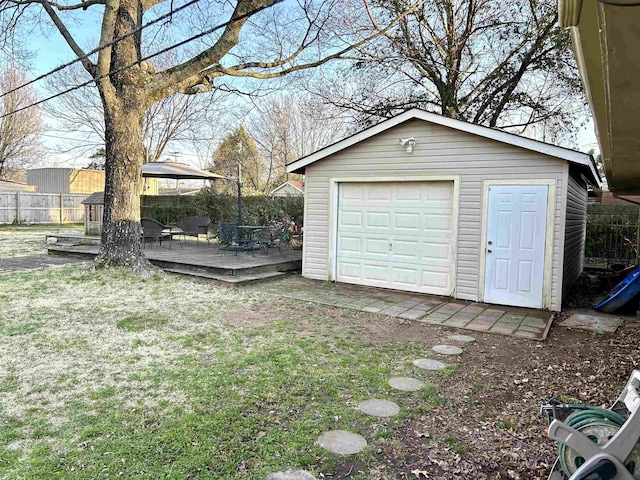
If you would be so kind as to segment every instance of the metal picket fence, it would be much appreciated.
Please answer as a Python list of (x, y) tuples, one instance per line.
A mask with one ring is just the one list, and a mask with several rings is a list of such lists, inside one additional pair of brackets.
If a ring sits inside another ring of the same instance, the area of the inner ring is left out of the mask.
[(594, 204), (587, 207), (587, 221), (585, 243), (585, 266), (607, 268), (614, 266), (626, 266), (635, 264), (638, 256), (637, 248), (640, 230), (640, 206), (634, 205), (604, 205)]

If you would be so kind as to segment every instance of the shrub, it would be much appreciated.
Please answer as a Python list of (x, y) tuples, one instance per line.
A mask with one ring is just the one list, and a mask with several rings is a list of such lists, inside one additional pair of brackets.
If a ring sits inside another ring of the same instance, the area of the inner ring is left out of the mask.
[[(224, 193), (216, 193), (211, 187), (202, 190), (193, 196), (142, 196), (141, 216), (153, 218), (163, 223), (167, 224), (187, 216), (205, 216), (211, 218), (213, 231), (217, 230), (218, 221), (237, 221), (237, 196)], [(252, 195), (242, 197), (243, 213), (243, 223), (249, 225), (262, 225), (270, 222), (291, 219), (298, 226), (303, 226), (304, 210), (304, 200), (303, 196), (277, 197), (273, 198), (265, 195)]]

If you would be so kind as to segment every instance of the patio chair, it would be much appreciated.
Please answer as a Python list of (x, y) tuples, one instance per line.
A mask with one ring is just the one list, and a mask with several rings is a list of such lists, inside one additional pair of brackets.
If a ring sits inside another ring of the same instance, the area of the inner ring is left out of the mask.
[(152, 249), (153, 247), (153, 241), (157, 242), (160, 247), (163, 239), (169, 239), (169, 246), (171, 249), (171, 242), (172, 238), (171, 231), (171, 227), (163, 224), (152, 218), (144, 217), (141, 220), (142, 230), (143, 248), (148, 240)]
[(290, 239), (289, 224), (282, 224), (278, 225), (264, 227), (260, 233), (258, 241), (260, 245), (268, 256), (268, 248), (277, 248), (280, 253), (284, 255), (282, 252), (282, 247), (288, 243)]
[(210, 244), (209, 239), (208, 230), (211, 223), (211, 219), (207, 217), (187, 216), (170, 225), (180, 228), (181, 231), (172, 231), (172, 236), (182, 236), (186, 240), (185, 236), (191, 236), (196, 237), (197, 245), (199, 245), (199, 236), (202, 234), (206, 235), (207, 243)]
[(218, 248), (218, 252), (222, 251), (233, 250), (237, 251), (238, 246), (237, 241), (237, 224), (230, 222), (219, 222), (218, 229), (218, 235), (219, 239)]

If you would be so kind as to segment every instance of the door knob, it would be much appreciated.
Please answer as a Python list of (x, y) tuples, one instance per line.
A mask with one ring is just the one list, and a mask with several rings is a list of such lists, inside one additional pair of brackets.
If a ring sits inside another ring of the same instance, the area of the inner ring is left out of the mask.
[(488, 241), (488, 245), (492, 245), (492, 241)]

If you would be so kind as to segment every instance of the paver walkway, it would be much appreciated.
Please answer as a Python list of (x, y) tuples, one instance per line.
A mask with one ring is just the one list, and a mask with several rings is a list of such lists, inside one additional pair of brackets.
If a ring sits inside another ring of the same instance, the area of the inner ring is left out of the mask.
[(264, 292), (295, 299), (353, 309), (432, 324), (483, 332), (542, 340), (546, 338), (554, 316), (552, 312), (521, 308), (497, 306), (464, 301), (432, 295), (395, 291), (379, 288), (311, 280), (298, 276), (292, 276), (281, 280), (249, 287)]
[(75, 263), (86, 262), (86, 259), (67, 256), (52, 256), (45, 254), (40, 255), (26, 256), (0, 259), (0, 275), (15, 272), (23, 272), (48, 267), (65, 265)]

